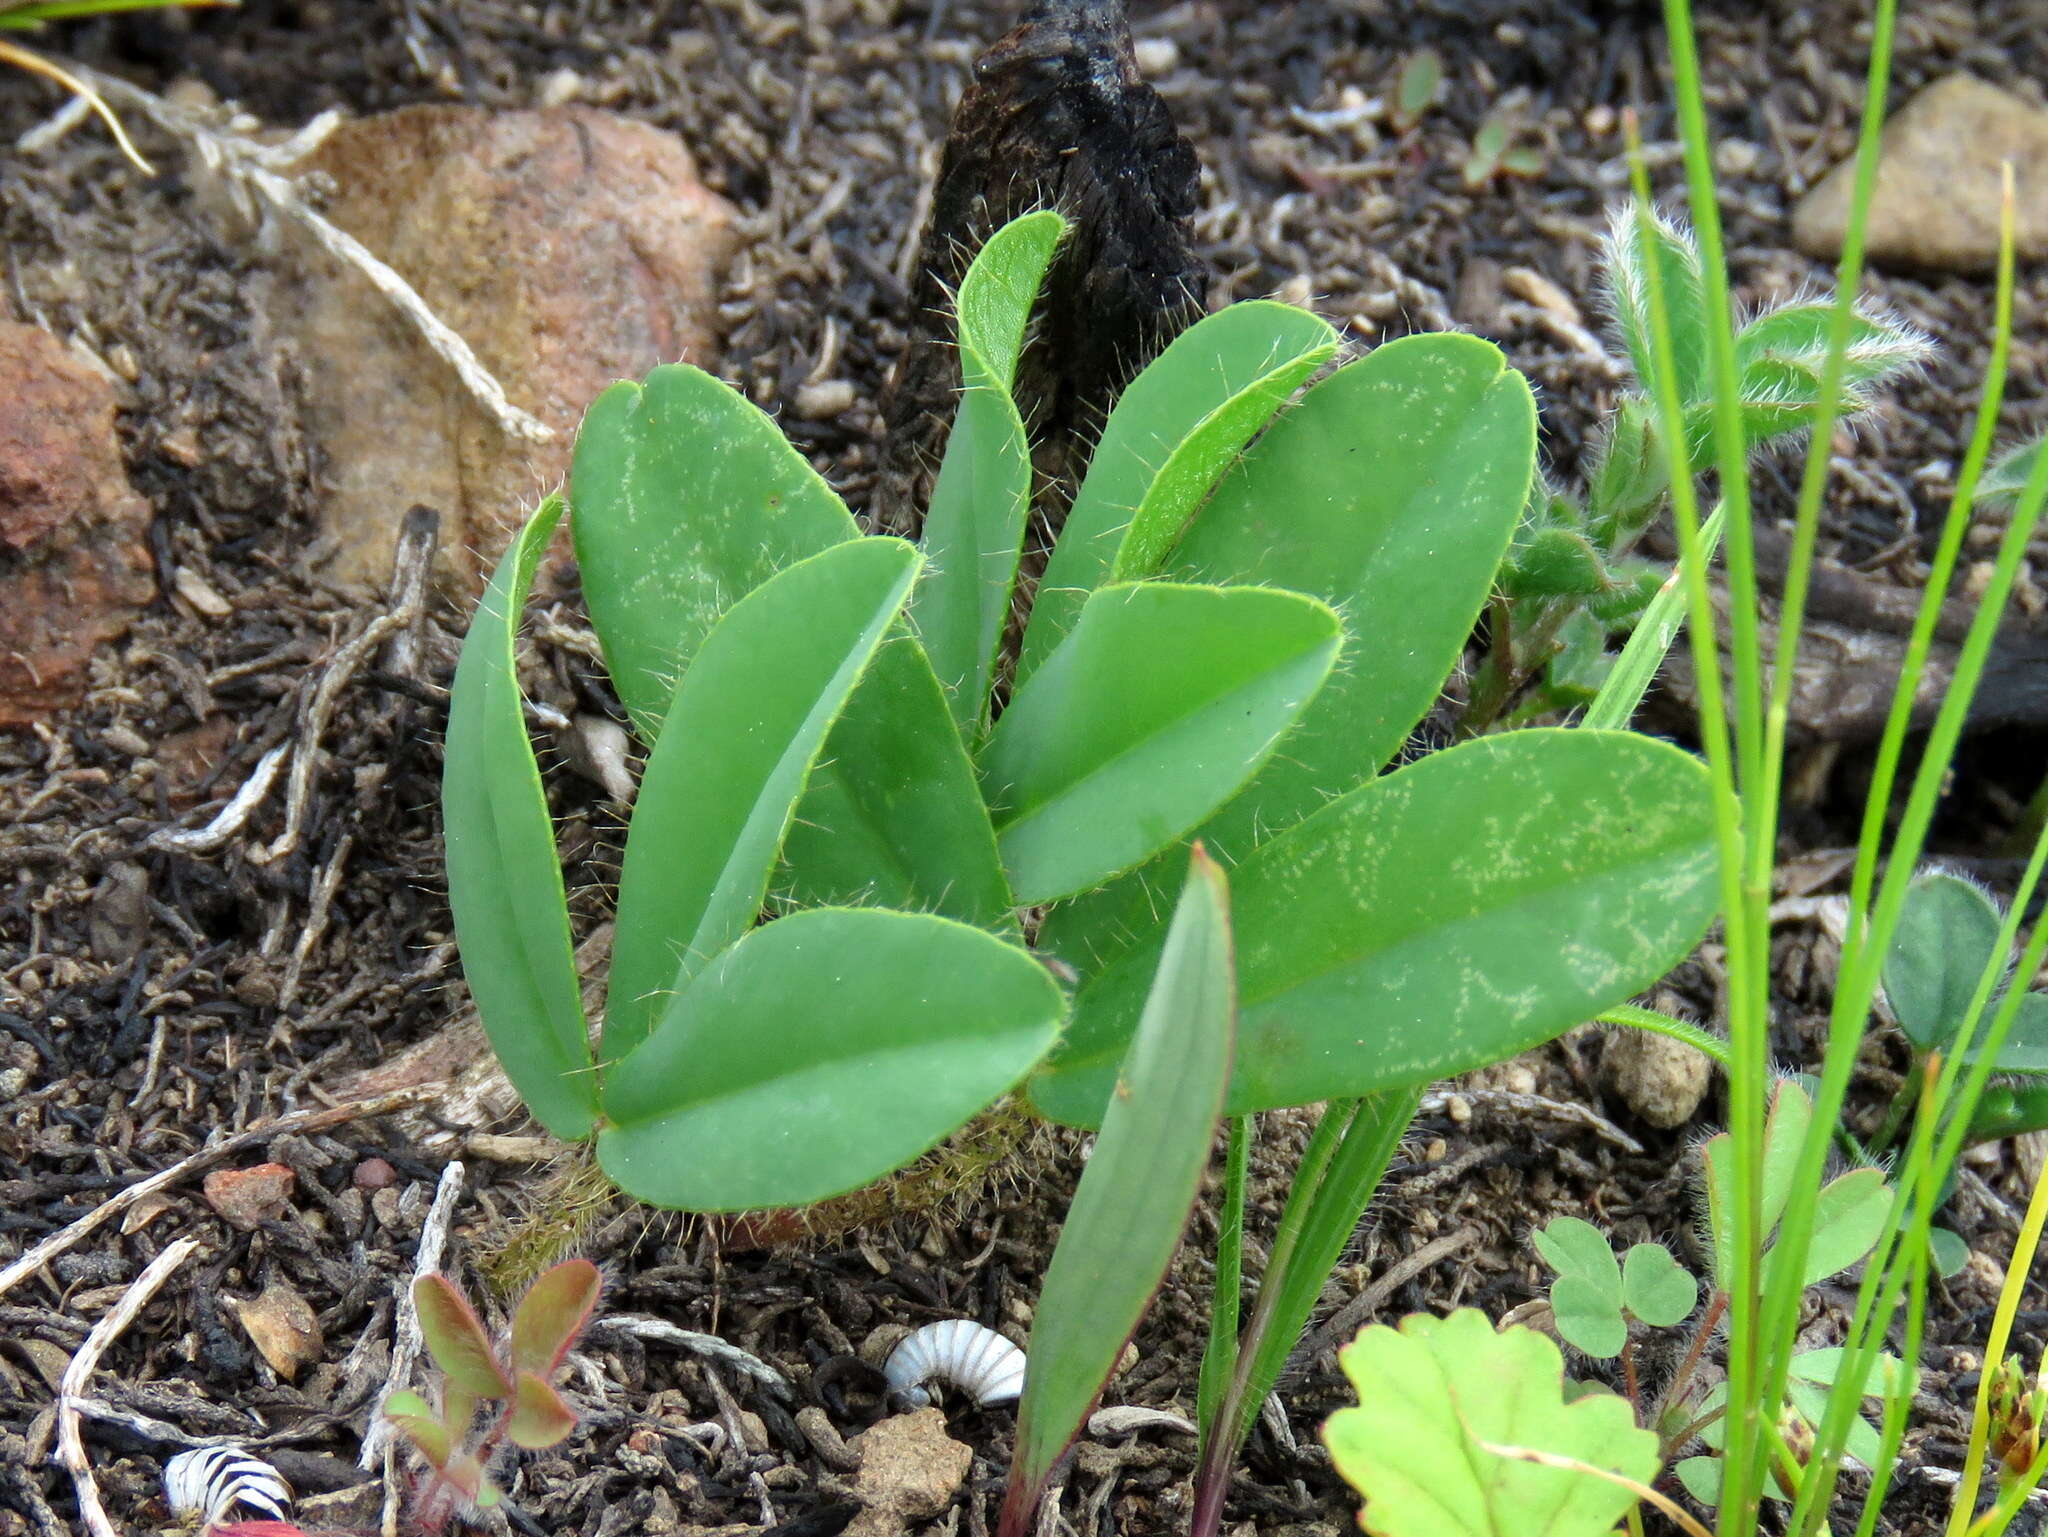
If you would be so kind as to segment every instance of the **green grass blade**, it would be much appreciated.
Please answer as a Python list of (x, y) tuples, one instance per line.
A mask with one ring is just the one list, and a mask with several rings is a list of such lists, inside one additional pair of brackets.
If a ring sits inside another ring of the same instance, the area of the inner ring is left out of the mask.
[(692, 366), (657, 367), (642, 383), (622, 382), (605, 391), (588, 409), (576, 439), (569, 484), (573, 535), (585, 596), (615, 686), (643, 743), (655, 744), (677, 684), (707, 634), (725, 611), (783, 567), (857, 536), (859, 530), (842, 502), (768, 416), (720, 380)]
[(543, 503), (502, 558), (465, 639), (451, 695), (442, 791), (449, 893), (464, 970), (486, 1034), (505, 1071), (534, 1115), (551, 1133), (571, 1141), (588, 1135), (597, 1113), (597, 1087), (580, 993), (559, 858), (538, 768), (526, 731), (514, 659), (516, 628), (536, 568), (562, 513), (559, 496)]
[(1160, 966), (1109, 1110), (1049, 1266), (1034, 1317), (1026, 1384), (1019, 1412), (1016, 1453), (1001, 1528), (1004, 1537), (1025, 1537), (1045, 1478), (1093, 1405), (1179, 1246), (1211, 1149), (1231, 1061), (1235, 1006), (1227, 884), (1221, 869), (1198, 849), (1161, 958)]
[(753, 926), (786, 831), (828, 733), (907, 597), (920, 561), (914, 548), (896, 539), (851, 540), (785, 569), (734, 605), (705, 639), (681, 685), (643, 777), (623, 860), (603, 1046), (607, 1061), (617, 1061), (640, 1043), (676, 992), (709, 960)]
[(1248, 1116), (1230, 1118), (1209, 1333), (1201, 1364), (1197, 1389), (1198, 1425), (1204, 1444), (1210, 1439), (1234, 1366), (1238, 1347), (1243, 1265), (1245, 1207), (1249, 1173), (1249, 1149), (1255, 1122)]
[(671, 1004), (644, 1043), (610, 1073), (605, 1091), (609, 1126), (599, 1134), (599, 1161), (621, 1188), (651, 1203), (680, 1210), (723, 1211), (808, 1204), (868, 1184), (930, 1149), (1013, 1086), (1055, 1039), (1064, 1003), (1056, 982), (1025, 951), (974, 928), (935, 916), (864, 909), (814, 909), (762, 926), (725, 950)]
[(1334, 334), (1326, 322), (1308, 312), (1268, 300), (1235, 304), (1185, 330), (1126, 389), (1111, 413), (1037, 591), (1017, 668), (1020, 685), (1047, 660), (1077, 620), (1088, 595), (1113, 577), (1129, 534), (1136, 533), (1140, 549), (1170, 545), (1234, 455), (1310, 373), (1335, 351)]
[[(1607, 730), (1627, 729), (1667, 656), (1687, 613), (1683, 571), (1675, 567), (1641, 616), (1595, 698), (1577, 724), (1584, 729)], [(1725, 516), (1725, 504), (1716, 506), (1700, 529), (1698, 540), (1703, 559), (1710, 564), (1719, 543)]]
[(1633, 1005), (1619, 1005), (1600, 1012), (1597, 1016), (1598, 1023), (1640, 1029), (1670, 1037), (1696, 1048), (1725, 1071), (1729, 1065), (1727, 1043), (1719, 1037), (1687, 1021)]
[(1008, 616), (1030, 504), (1032, 469), (1023, 421), (1010, 390), (1027, 323), (1049, 263), (1066, 227), (1059, 214), (1044, 210), (1011, 222), (990, 237), (963, 277), (956, 303), (962, 393), (926, 516), (921, 545), (929, 567), (911, 602), (911, 617), (963, 734), (973, 738), (985, 720), (993, 668)]
[(1330, 607), (1300, 594), (1260, 588), (1217, 588), (1146, 582), (1092, 593), (1069, 637), (1012, 699), (982, 751), (980, 765), (1003, 859), (1018, 901), (1031, 904), (1071, 895), (1135, 866), (1192, 829), (1237, 791), (1268, 758), (1329, 674), (1341, 644), (1342, 627)]

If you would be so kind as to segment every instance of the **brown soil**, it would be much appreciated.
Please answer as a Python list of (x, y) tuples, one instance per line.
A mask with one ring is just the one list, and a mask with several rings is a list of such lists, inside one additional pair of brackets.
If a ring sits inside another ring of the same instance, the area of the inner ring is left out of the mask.
[[(433, 607), (409, 668), (361, 671), (341, 693), (302, 797), (279, 785), (220, 850), (167, 851), (152, 835), (208, 821), (272, 746), (306, 732), (321, 666), (374, 614), (303, 576), (315, 462), (297, 427), (294, 369), (272, 346), (263, 245), (220, 221), (172, 145), (141, 136), (164, 173), (143, 179), (87, 127), (44, 154), (0, 159), (0, 227), (12, 308), (101, 358), (127, 385), (121, 427), (130, 476), (154, 506), (157, 568), (190, 567), (233, 606), (213, 620), (164, 595), (96, 666), (85, 706), (0, 746), (0, 1264), (216, 1135), (322, 1101), (323, 1087), (434, 1032), (461, 1002), (436, 858), (438, 737), (462, 613)], [(1009, 19), (994, 3), (809, 0), (803, 5), (477, 0), (247, 0), (238, 13), (73, 26), (54, 45), (158, 89), (191, 80), (284, 128), (331, 104), (361, 112), (432, 99), (527, 107), (557, 71), (574, 71), (582, 98), (674, 129), (745, 218), (747, 247), (725, 296), (726, 373), (761, 400), (789, 402), (831, 337), (861, 403), (837, 421), (786, 425), (859, 508), (878, 454), (876, 396), (906, 333), (905, 252), (968, 63)], [(1197, 245), (1215, 273), (1211, 303), (1276, 291), (1315, 303), (1361, 342), (1454, 323), (1495, 337), (1541, 389), (1550, 466), (1569, 478), (1615, 375), (1503, 295), (1507, 268), (1535, 268), (1595, 317), (1594, 238), (1620, 183), (1618, 111), (1639, 104), (1665, 189), (1677, 180), (1655, 8), (1618, 1), (1190, 3), (1135, 6), (1138, 36), (1174, 51), (1158, 81), (1206, 167)], [(870, 1378), (845, 1362), (882, 1327), (963, 1314), (1022, 1332), (1075, 1169), (1062, 1155), (938, 1219), (768, 1254), (724, 1254), (700, 1231), (619, 1211), (587, 1245), (608, 1271), (607, 1313), (654, 1314), (752, 1351), (797, 1383), (786, 1404), (711, 1360), (604, 1331), (575, 1382), (586, 1429), (516, 1470), (513, 1526), (570, 1537), (724, 1527), (827, 1535), (845, 1524), (847, 1489), (792, 1417), (815, 1402), (844, 1436), (880, 1414)], [(247, 1233), (228, 1227), (188, 1180), (82, 1243), (0, 1301), (0, 1534), (74, 1530), (71, 1483), (50, 1464), (52, 1376), (141, 1267), (181, 1234), (206, 1246), (106, 1354), (92, 1396), (192, 1435), (240, 1434), (309, 1492), (348, 1482), (439, 1165), (378, 1120), (251, 1147), (297, 1171), (296, 1209)], [(1529, 1228), (1565, 1211), (1692, 1252), (1686, 1152), (1717, 1110), (1673, 1133), (1642, 1127), (1600, 1089), (1597, 1037), (1577, 1035), (1486, 1079), (1596, 1108), (1635, 1142), (1478, 1096), (1422, 1120), (1328, 1294), (1339, 1303), (1427, 1244), (1470, 1231), (1385, 1299), (1380, 1317), (1470, 1304), (1500, 1313), (1542, 1289)], [(1721, 5), (1703, 19), (1736, 277), (1751, 298), (1826, 280), (1787, 245), (1791, 202), (1849, 149), (1865, 37), (1859, 4)], [(1988, 286), (1977, 278), (1880, 276), (1876, 291), (1942, 339), (1943, 358), (1867, 427), (1830, 508), (1829, 552), (1906, 586), (1945, 499), (1987, 342)], [(1970, 1271), (1935, 1293), (1920, 1415), (1887, 1528), (1928, 1531), (1943, 1503), (1917, 1466), (1955, 1467), (1963, 1402), (2026, 1184), (2013, 1152), (1970, 1167), (1948, 1218), (1978, 1250)], [(1264, 1535), (1348, 1530), (1353, 1506), (1315, 1441), (1343, 1390), (1328, 1356), (1303, 1364), (1246, 1456), (1230, 1519)], [(1902, 29), (1899, 94), (1959, 66), (2038, 97), (2048, 46), (2033, 0), (1914, 6)], [(1069, 1531), (1140, 1534), (1182, 1529), (1191, 1447), (1153, 1430), (1082, 1459), (1060, 1507)], [(1213, 1215), (1205, 1209), (1111, 1401), (1188, 1408), (1206, 1307)], [(2011, 731), (1974, 746), (1942, 833), (1947, 853), (1989, 861), (2038, 771), (2040, 736)], [(548, 1167), (472, 1154), (452, 1259), (467, 1269), (551, 1189)], [(282, 1279), (312, 1302), (328, 1343), (324, 1362), (287, 1384), (256, 1357), (230, 1306)], [(95, 1420), (86, 1442), (117, 1525), (160, 1526), (163, 1434)], [(1788, 1064), (1811, 1061), (1833, 971), (1830, 942), (1796, 925), (1781, 932), (1779, 1047)], [(1006, 1467), (1011, 1417), (958, 1410), (953, 1430), (977, 1452), (966, 1491), (930, 1531), (987, 1531)], [(1546, 157), (1541, 178), (1464, 185), (1464, 150), (1488, 110), (1516, 101)], [(594, 893), (620, 831), (597, 786), (565, 770), (549, 779), (566, 848)], [(1354, 121), (1421, 44), (1448, 60), (1447, 99), (1409, 136)], [(2010, 428), (2040, 425), (2048, 269), (2022, 279)], [(1859, 786), (1854, 752), (1817, 782), (1787, 855), (1844, 841)], [(613, 708), (587, 654), (547, 641), (535, 689), (558, 705)], [(0, 139), (9, 143), (57, 105), (43, 85), (0, 73)], [(1672, 980), (1675, 996), (1710, 1016), (1717, 958), (1711, 947)], [(1859, 1101), (1870, 1114), (1901, 1056), (1876, 1050)], [(355, 1177), (373, 1156), (394, 1167), (394, 1194), (370, 1198)], [(2048, 1300), (2032, 1295), (2017, 1348), (2039, 1352)], [(1260, 1217), (1269, 1225), (1285, 1167), (1267, 1150)], [(564, 633), (580, 624), (572, 592), (554, 594)], [(682, 1430), (731, 1422), (738, 1438)]]

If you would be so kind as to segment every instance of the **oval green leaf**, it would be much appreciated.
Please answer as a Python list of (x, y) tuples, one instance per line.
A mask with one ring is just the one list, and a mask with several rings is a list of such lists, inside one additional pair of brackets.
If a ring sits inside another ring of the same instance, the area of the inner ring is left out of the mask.
[(676, 694), (665, 728), (646, 765), (625, 849), (603, 1043), (607, 1062), (615, 1062), (640, 1043), (674, 991), (755, 923), (788, 826), (828, 733), (904, 602), (919, 566), (915, 549), (894, 538), (852, 540), (786, 568), (733, 606), (707, 636)]
[(1961, 876), (1938, 870), (1917, 874), (1910, 885), (1882, 972), (1886, 997), (1903, 1032), (1919, 1051), (1949, 1044), (1956, 1037), (1985, 969), (1995, 955), (2002, 921), (1997, 907), (1982, 889)]
[(534, 1372), (528, 1370), (519, 1372), (512, 1410), (507, 1422), (506, 1434), (513, 1444), (527, 1450), (538, 1450), (556, 1445), (574, 1430), (578, 1418), (552, 1386)]
[(606, 1108), (613, 1123), (599, 1134), (599, 1161), (620, 1187), (652, 1205), (720, 1212), (813, 1203), (878, 1179), (932, 1147), (1018, 1082), (1056, 1039), (1064, 999), (1048, 972), (1023, 951), (980, 930), (932, 915), (817, 908), (765, 925), (726, 950), (671, 1002), (654, 1033), (610, 1075)]
[[(1528, 385), (1493, 345), (1467, 335), (1429, 335), (1389, 342), (1316, 384), (1263, 435), (1224, 479), (1165, 566), (1170, 580), (1283, 588), (1320, 598), (1340, 611), (1355, 642), (1280, 753), (1196, 835), (1228, 865), (1340, 794), (1365, 783), (1391, 760), (1439, 694), (1488, 595), (1529, 492), (1535, 457), (1535, 409)], [(1085, 973), (1093, 973), (1132, 943), (1154, 938), (1178, 878), (1179, 854), (1170, 854), (1146, 869), (1053, 913), (1038, 943)]]
[(1235, 1007), (1227, 886), (1220, 868), (1197, 848), (1129, 1055), (1047, 1271), (1030, 1338), (1030, 1369), (1023, 1394), (1004, 1531), (1028, 1531), (1024, 1520), (1009, 1521), (1013, 1506), (1031, 1503), (1101, 1392), (1179, 1245), (1209, 1157), (1231, 1063)]
[(977, 732), (988, 708), (990, 680), (1009, 612), (1030, 502), (1032, 468), (1022, 418), (1010, 391), (1031, 310), (1066, 223), (1049, 209), (1014, 220), (992, 235), (970, 265), (955, 300), (962, 393), (926, 515), (921, 544), (929, 568), (912, 601), (911, 616), (963, 734)]
[(883, 644), (835, 725), (783, 846), (787, 898), (796, 905), (869, 905), (939, 914), (1014, 934), (1013, 905), (978, 780), (930, 664), (916, 638), (901, 632)]
[(1233, 458), (1301, 383), (1335, 352), (1336, 336), (1327, 323), (1305, 310), (1265, 300), (1231, 305), (1182, 332), (1127, 388), (1112, 410), (1044, 573), (1022, 644), (1017, 677), (1022, 683), (1047, 659), (1076, 622), (1088, 594), (1117, 574), (1150, 575)]
[(505, 1397), (513, 1391), (513, 1382), (498, 1361), (488, 1335), (470, 1303), (446, 1276), (431, 1272), (415, 1281), (412, 1294), (422, 1336), (431, 1356), (452, 1385), (479, 1398)]
[[(1428, 1082), (1527, 1050), (1649, 986), (1695, 945), (1717, 909), (1713, 823), (1704, 766), (1675, 748), (1634, 734), (1533, 729), (1458, 745), (1361, 787), (1262, 847), (1232, 873), (1242, 1015), (1230, 1113), (1302, 1104)], [(1072, 1028), (1029, 1092), (1035, 1104), (1054, 1119), (1087, 1126), (1101, 1115), (1158, 949), (1151, 944), (1122, 957), (1080, 993)]]
[(588, 1259), (575, 1258), (553, 1266), (533, 1283), (516, 1309), (511, 1328), (511, 1363), (513, 1370), (537, 1373), (550, 1378), (583, 1330), (596, 1305), (601, 1288), (599, 1271)]
[(657, 368), (641, 383), (616, 383), (590, 406), (577, 435), (569, 481), (573, 536), (587, 604), (615, 686), (643, 742), (655, 743), (679, 680), (708, 632), (726, 610), (784, 566), (857, 536), (859, 531), (845, 505), (767, 416), (733, 389), (700, 369), (678, 363)]
[(492, 1048), (532, 1114), (552, 1134), (571, 1141), (588, 1136), (597, 1113), (596, 1088), (559, 859), (540, 775), (526, 731), (514, 657), (516, 628), (537, 565), (561, 516), (560, 498), (549, 497), (501, 559), (465, 639), (451, 694), (442, 793), (449, 898), (466, 979)]
[(1005, 867), (1018, 900), (1030, 904), (1072, 894), (1134, 866), (1189, 831), (1233, 794), (1268, 757), (1328, 675), (1341, 643), (1342, 627), (1329, 607), (1297, 594), (1254, 588), (1225, 589), (1149, 583), (1105, 589), (1090, 596), (1071, 635), (1012, 699), (982, 752), (980, 766)]

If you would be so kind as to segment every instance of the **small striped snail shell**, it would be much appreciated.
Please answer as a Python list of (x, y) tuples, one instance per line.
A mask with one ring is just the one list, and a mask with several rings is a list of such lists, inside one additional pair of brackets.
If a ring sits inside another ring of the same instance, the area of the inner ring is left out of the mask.
[(956, 1387), (966, 1394), (976, 1407), (985, 1408), (1019, 1399), (1023, 1390), (1027, 1357), (1019, 1347), (995, 1331), (971, 1320), (957, 1319), (926, 1325), (906, 1337), (888, 1357), (884, 1370), (891, 1396), (913, 1409), (930, 1405), (933, 1396), (923, 1384), (934, 1382)]
[(165, 1491), (173, 1512), (182, 1517), (199, 1516), (208, 1528), (220, 1523), (238, 1507), (254, 1515), (284, 1520), (289, 1516), (292, 1497), (290, 1486), (273, 1467), (236, 1447), (210, 1446), (179, 1453), (164, 1466)]

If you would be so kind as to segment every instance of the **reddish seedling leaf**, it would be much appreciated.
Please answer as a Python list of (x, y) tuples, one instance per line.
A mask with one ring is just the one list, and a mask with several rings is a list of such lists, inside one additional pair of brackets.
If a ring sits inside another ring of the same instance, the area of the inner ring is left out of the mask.
[(519, 1374), (515, 1404), (507, 1426), (507, 1433), (515, 1445), (530, 1450), (538, 1450), (554, 1445), (570, 1433), (577, 1423), (577, 1416), (547, 1382), (529, 1370)]
[(488, 1483), (482, 1463), (472, 1454), (464, 1452), (455, 1454), (439, 1470), (441, 1477), (465, 1499), (480, 1505), (491, 1503), (496, 1494)]
[(497, 1360), (488, 1335), (471, 1305), (448, 1278), (435, 1273), (422, 1277), (414, 1286), (414, 1300), (426, 1344), (435, 1361), (454, 1386), (480, 1397), (510, 1397), (514, 1385)]
[(454, 1437), (449, 1428), (420, 1395), (403, 1390), (393, 1393), (386, 1399), (383, 1409), (384, 1416), (421, 1454), (429, 1464), (439, 1469), (448, 1462), (454, 1448)]
[(585, 1327), (597, 1301), (601, 1284), (598, 1270), (589, 1260), (573, 1259), (552, 1267), (533, 1284), (517, 1308), (511, 1330), (511, 1364), (514, 1372), (533, 1372), (544, 1380), (551, 1377)]

